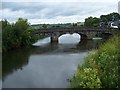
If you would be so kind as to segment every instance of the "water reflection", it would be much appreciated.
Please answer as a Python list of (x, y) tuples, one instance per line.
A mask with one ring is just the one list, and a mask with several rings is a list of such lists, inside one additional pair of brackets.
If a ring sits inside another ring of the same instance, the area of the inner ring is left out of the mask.
[(77, 53), (84, 52), (98, 49), (99, 45), (102, 45), (100, 44), (104, 41), (100, 40), (85, 40), (81, 41), (79, 43), (67, 44), (63, 44), (53, 43), (49, 43), (45, 44), (45, 46), (34, 47), (32, 50), (31, 48), (32, 54), (45, 54), (43, 53), (51, 54), (55, 54), (70, 53), (74, 53), (72, 52)]
[[(38, 47), (33, 46), (32, 48), (28, 49), (22, 49), (5, 53), (3, 55), (3, 87), (10, 88), (47, 88), (45, 87), (52, 88), (60, 88), (64, 87), (64, 88), (68, 86), (68, 83), (67, 78), (72, 77), (77, 68), (77, 67), (79, 63), (83, 63), (83, 58), (89, 53), (87, 52), (96, 49), (97, 49), (100, 44), (100, 41), (96, 41), (88, 40), (86, 41), (82, 41), (78, 43), (69, 44), (59, 43), (61, 44), (51, 43), (47, 43), (41, 46), (36, 46)], [(44, 40), (41, 41), (44, 42)], [(40, 45), (40, 42), (39, 43)]]
[(23, 67), (28, 64), (29, 57), (30, 51), (29, 49), (23, 49), (25, 50), (18, 49), (20, 50), (10, 51), (7, 53), (3, 53), (2, 56), (2, 79), (4, 80), (6, 76), (10, 74), (19, 69), (23, 70), (22, 69)]
[(103, 40), (84, 40), (82, 41), (77, 44), (77, 48), (82, 51), (86, 51), (84, 50), (88, 51), (95, 50), (99, 48), (99, 47), (103, 42)]
[(31, 45), (35, 46), (45, 46), (50, 43), (50, 37), (48, 37), (37, 41), (37, 42)]
[[(9, 75), (3, 83), (3, 87), (13, 87), (20, 88), (20, 87), (24, 88), (28, 87), (26, 88), (57, 88), (66, 87), (68, 85), (67, 78), (70, 78), (73, 74), (77, 68), (77, 64), (81, 62), (82, 62), (83, 58), (78, 54), (65, 54), (63, 55), (32, 55), (30, 56), (28, 65), (23, 68), (23, 70), (18, 70), (15, 72)], [(83, 53), (82, 56), (85, 56), (85, 53)]]

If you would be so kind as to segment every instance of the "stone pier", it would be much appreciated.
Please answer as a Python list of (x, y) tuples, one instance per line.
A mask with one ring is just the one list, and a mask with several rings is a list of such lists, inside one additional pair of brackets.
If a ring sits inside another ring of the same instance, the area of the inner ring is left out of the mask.
[(52, 33), (51, 38), (51, 43), (58, 43), (59, 33)]

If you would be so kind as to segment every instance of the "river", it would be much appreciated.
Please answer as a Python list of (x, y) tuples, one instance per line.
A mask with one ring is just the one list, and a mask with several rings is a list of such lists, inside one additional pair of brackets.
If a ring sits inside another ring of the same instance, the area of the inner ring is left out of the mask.
[(77, 69), (78, 64), (82, 64), (84, 62), (84, 58), (90, 53), (97, 49), (100, 44), (102, 40), (90, 40), (80, 41), (80, 37), (79, 35), (74, 33), (75, 34), (69, 35), (71, 34), (66, 34), (59, 37), (59, 43), (50, 43), (50, 39), (49, 37), (41, 40), (39, 40), (35, 43), (33, 45), (31, 48), (17, 49), (19, 50), (10, 51), (6, 53), (3, 54), (2, 61), (3, 61), (2, 64), (2, 87), (5, 88), (67, 88), (69, 84), (69, 83), (68, 79), (72, 78), (72, 77)]

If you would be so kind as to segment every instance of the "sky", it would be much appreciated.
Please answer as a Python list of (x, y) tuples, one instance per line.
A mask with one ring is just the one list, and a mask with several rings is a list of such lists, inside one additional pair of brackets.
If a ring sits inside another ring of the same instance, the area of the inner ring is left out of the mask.
[(32, 24), (48, 24), (65, 23), (69, 23), (84, 22), (85, 18), (89, 17), (90, 16), (96, 17), (100, 17), (100, 15), (105, 15), (114, 12), (118, 12), (118, 1), (120, 0), (19, 0), (2, 0), (0, 4), (2, 4), (2, 7), (0, 7), (0, 13), (3, 13), (1, 14), (0, 15), (0, 20), (2, 19), (6, 19), (10, 22), (12, 23), (16, 21), (19, 18), (24, 18), (28, 19), (28, 22)]

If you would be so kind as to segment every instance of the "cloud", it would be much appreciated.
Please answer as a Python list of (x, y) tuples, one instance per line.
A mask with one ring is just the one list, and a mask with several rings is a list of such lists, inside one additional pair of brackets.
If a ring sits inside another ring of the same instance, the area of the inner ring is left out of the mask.
[(13, 22), (19, 18), (19, 17), (26, 18), (30, 21), (30, 23), (34, 24), (35, 23), (60, 23), (71, 22), (84, 21), (85, 18), (89, 16), (94, 16), (98, 17), (103, 14), (107, 14), (112, 12), (116, 12), (117, 10), (117, 3), (95, 2), (77, 2), (77, 0), (73, 2), (70, 0), (70, 2), (2, 2), (2, 9), (0, 9), (0, 12), (2, 12), (2, 15), (0, 15), (0, 18), (4, 18), (10, 20), (8, 21)]
[(27, 3), (22, 2), (18, 3), (20, 2), (3, 2), (2, 5), (2, 9), (8, 9), (8, 8), (12, 11), (22, 10), (28, 12), (36, 12), (44, 8), (45, 8), (43, 4), (42, 3), (32, 2), (33, 3), (25, 2)]

